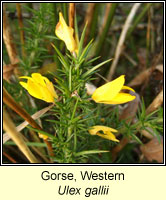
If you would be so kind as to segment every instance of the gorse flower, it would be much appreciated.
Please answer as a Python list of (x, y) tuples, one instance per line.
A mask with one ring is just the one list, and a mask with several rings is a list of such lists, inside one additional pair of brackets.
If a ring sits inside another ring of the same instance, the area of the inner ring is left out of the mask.
[(124, 86), (125, 79), (123, 74), (121, 76), (114, 80), (103, 85), (95, 90), (92, 96), (92, 98), (96, 103), (113, 104), (121, 104), (134, 100), (136, 97), (130, 94), (122, 92), (122, 90), (130, 90), (134, 92), (136, 92), (133, 89), (127, 86)]
[(74, 31), (72, 27), (67, 26), (66, 22), (65, 21), (61, 12), (59, 14), (59, 20), (58, 24), (57, 24), (55, 29), (55, 33), (59, 39), (63, 40), (65, 42), (67, 49), (71, 52), (77, 52), (77, 45), (73, 35)]
[(23, 79), (28, 79), (27, 83), (23, 82), (20, 82), (20, 83), (29, 93), (31, 95), (36, 98), (40, 99), (47, 102), (53, 102), (54, 104), (54, 98), (58, 98), (58, 97), (54, 89), (52, 82), (51, 82), (45, 77), (38, 73), (32, 73), (31, 75), (32, 77), (25, 76), (19, 77)]
[[(90, 127), (89, 132), (91, 135), (97, 135), (106, 139), (111, 140), (116, 142), (120, 142), (119, 141), (112, 132), (116, 132), (118, 131), (114, 129), (106, 126), (95, 125), (97, 126), (94, 126)], [(101, 133), (102, 132), (104, 133)]]

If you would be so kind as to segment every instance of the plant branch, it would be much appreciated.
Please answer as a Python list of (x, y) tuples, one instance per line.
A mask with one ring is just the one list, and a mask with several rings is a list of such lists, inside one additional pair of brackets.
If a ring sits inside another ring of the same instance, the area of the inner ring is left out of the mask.
[(123, 47), (127, 33), (128, 30), (137, 11), (141, 4), (142, 3), (135, 3), (132, 8), (126, 20), (122, 31), (119, 39), (115, 53), (115, 57), (112, 64), (111, 64), (109, 72), (107, 78), (110, 81), (111, 80), (113, 76), (117, 65), (121, 54), (123, 49)]

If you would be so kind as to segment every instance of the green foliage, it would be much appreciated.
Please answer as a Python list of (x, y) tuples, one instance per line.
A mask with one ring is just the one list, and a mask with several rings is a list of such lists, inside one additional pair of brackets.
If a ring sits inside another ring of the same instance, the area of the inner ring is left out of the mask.
[(73, 162), (73, 158), (76, 162), (81, 157), (85, 158), (85, 155), (92, 154), (106, 151), (94, 150), (87, 150), (90, 144), (84, 145), (88, 136), (89, 120), (93, 117), (93, 113), (90, 108), (92, 107), (89, 97), (86, 92), (85, 86), (86, 82), (90, 80), (92, 74), (96, 72), (96, 70), (110, 60), (104, 62), (93, 67), (91, 65), (92, 61), (88, 61), (89, 65), (87, 65), (87, 60), (86, 58), (91, 46), (92, 41), (91, 40), (83, 50), (84, 33), (85, 35), (86, 25), (82, 35), (79, 44), (78, 50), (78, 54), (75, 58), (73, 55), (68, 55), (65, 58), (60, 51), (53, 45), (55, 50), (59, 56), (61, 62), (63, 67), (59, 71), (58, 75), (56, 79), (58, 86), (54, 86), (62, 92), (61, 95), (62, 100), (58, 102), (55, 102), (54, 113), (56, 113), (56, 119), (50, 121), (55, 124), (54, 128), (56, 133), (59, 140), (54, 142), (56, 155), (56, 162), (58, 162), (57, 157), (57, 150), (61, 156), (61, 152), (66, 152), (60, 162)]
[[(53, 8), (52, 4), (48, 3), (43, 3), (45, 4), (40, 4), (39, 9), (37, 10), (32, 9), (26, 6), (24, 6), (26, 10), (28, 10), (33, 14), (31, 19), (27, 19), (26, 21), (27, 25), (24, 29), (26, 33), (25, 42), (25, 46), (26, 56), (21, 58), (20, 61), (20, 68), (23, 74), (25, 75), (29, 75), (33, 72), (34, 72), (41, 67), (44, 60), (50, 58), (50, 56), (47, 47), (50, 42), (51, 42), (50, 33), (52, 34), (54, 31), (55, 25)], [(55, 37), (52, 38), (55, 39)]]

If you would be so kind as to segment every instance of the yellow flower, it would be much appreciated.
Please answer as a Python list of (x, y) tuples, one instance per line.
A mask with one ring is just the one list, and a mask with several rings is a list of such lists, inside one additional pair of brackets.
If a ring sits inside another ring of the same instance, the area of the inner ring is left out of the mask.
[(33, 73), (31, 76), (33, 77), (23, 76), (19, 78), (28, 79), (27, 83), (23, 82), (20, 82), (20, 83), (29, 93), (31, 95), (36, 98), (40, 99), (47, 102), (54, 102), (54, 98), (58, 98), (58, 97), (54, 89), (52, 82), (51, 82), (45, 77), (38, 73)]
[(74, 31), (72, 27), (67, 26), (66, 22), (65, 21), (61, 12), (59, 14), (59, 20), (58, 24), (57, 24), (55, 29), (55, 33), (59, 39), (63, 40), (65, 42), (67, 49), (71, 52), (77, 51), (77, 45), (75, 40), (73, 36)]
[(136, 92), (133, 89), (127, 86), (124, 86), (125, 79), (123, 74), (121, 76), (114, 80), (105, 84), (100, 87), (96, 89), (92, 96), (92, 98), (96, 103), (113, 104), (120, 104), (128, 102), (134, 100), (136, 97), (132, 95), (127, 93), (122, 92), (120, 91), (124, 89), (126, 90), (130, 90), (134, 92)]
[[(93, 126), (89, 129), (89, 133), (92, 135), (97, 135), (106, 139), (111, 140), (116, 142), (120, 142), (119, 141), (112, 132), (116, 132), (118, 131), (114, 129), (106, 126), (102, 126), (98, 125), (97, 126)], [(103, 133), (100, 133), (101, 130)]]
[(39, 137), (43, 139), (44, 140), (48, 139), (48, 136), (45, 135), (38, 132)]

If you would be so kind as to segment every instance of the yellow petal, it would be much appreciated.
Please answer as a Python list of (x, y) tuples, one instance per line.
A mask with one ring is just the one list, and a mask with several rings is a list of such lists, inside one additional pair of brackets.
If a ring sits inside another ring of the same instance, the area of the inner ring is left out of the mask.
[(109, 127), (100, 125), (98, 125), (90, 127), (89, 131), (91, 135), (96, 135), (97, 132), (101, 131), (105, 132), (106, 131), (117, 132), (117, 130)]
[(49, 81), (47, 77), (45, 77), (38, 73), (33, 73), (32, 76), (33, 80), (38, 83), (47, 88), (53, 97), (58, 98), (58, 97), (54, 89), (53, 84)]
[(96, 89), (92, 96), (92, 98), (95, 102), (100, 103), (104, 101), (110, 101), (112, 99), (119, 93), (123, 86), (125, 81), (124, 76), (125, 75), (121, 75), (121, 76), (114, 80), (108, 83), (107, 83), (100, 87)]
[(18, 78), (23, 79), (29, 79), (27, 80), (31, 79), (32, 81), (32, 78), (27, 76), (22, 76)]
[(58, 97), (57, 93), (55, 91), (52, 83), (50, 82), (48, 83), (46, 83), (47, 88), (54, 98), (55, 96), (56, 100)]
[(38, 73), (32, 73), (31, 75), (34, 82), (35, 82), (42, 85), (42, 86), (46, 87), (46, 84), (44, 80), (47, 79), (47, 78)]
[(127, 86), (123, 86), (122, 89), (123, 91), (123, 89), (130, 90), (134, 92), (135, 92), (135, 90)]
[(117, 140), (115, 136), (115, 134), (114, 136), (111, 132), (107, 132), (106, 134), (97, 133), (97, 135), (103, 138), (117, 142), (119, 142), (118, 138)]
[[(97, 135), (106, 139), (108, 139), (114, 141), (119, 142), (119, 140), (117, 140), (115, 136), (110, 132), (117, 132), (117, 130), (106, 126), (102, 126), (99, 125), (95, 126), (94, 126), (89, 129), (89, 133), (92, 135)], [(99, 132), (99, 131), (103, 131), (103, 134)]]
[(67, 26), (66, 22), (65, 21), (61, 12), (59, 14), (59, 21), (57, 25), (56, 26), (55, 32), (58, 37), (65, 42), (67, 49), (72, 52), (76, 51), (77, 47), (76, 42), (73, 36), (74, 31), (72, 27)]
[(47, 102), (53, 102), (54, 104), (54, 98), (58, 98), (58, 97), (54, 89), (52, 82), (50, 82), (47, 78), (43, 76), (39, 73), (33, 73), (31, 76), (33, 77), (23, 76), (19, 78), (28, 79), (27, 83), (23, 82), (20, 82), (21, 85), (27, 90), (28, 90), (29, 94), (36, 98), (43, 100)]
[(110, 104), (122, 104), (133, 100), (137, 97), (135, 96), (133, 96), (127, 93), (118, 93), (120, 94), (116, 94), (118, 95), (109, 101), (103, 101), (99, 103)]
[(18, 82), (24, 87), (27, 91), (27, 83), (23, 82)]
[(39, 137), (45, 140), (48, 139), (48, 136), (44, 135), (45, 134), (38, 133)]
[(30, 80), (28, 80), (28, 81), (27, 85), (28, 83), (27, 89), (30, 95), (31, 95), (36, 98), (43, 100), (47, 102), (54, 102), (54, 98), (53, 97), (47, 88), (42, 86), (43, 85), (40, 85)]

